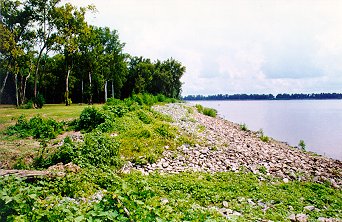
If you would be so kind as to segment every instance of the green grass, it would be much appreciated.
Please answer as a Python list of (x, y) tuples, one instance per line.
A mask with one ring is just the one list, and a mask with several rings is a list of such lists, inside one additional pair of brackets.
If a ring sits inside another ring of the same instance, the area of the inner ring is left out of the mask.
[[(0, 106), (0, 131), (4, 130), (7, 126), (15, 124), (16, 120), (22, 115), (24, 115), (29, 118), (39, 114), (43, 117), (49, 117), (59, 121), (65, 120), (65, 121), (74, 119), (78, 117), (82, 111), (88, 105), (81, 105), (73, 104), (70, 106), (66, 106), (62, 104), (45, 104), (42, 109), (18, 109), (13, 106)], [(94, 105), (96, 108), (102, 105)]]

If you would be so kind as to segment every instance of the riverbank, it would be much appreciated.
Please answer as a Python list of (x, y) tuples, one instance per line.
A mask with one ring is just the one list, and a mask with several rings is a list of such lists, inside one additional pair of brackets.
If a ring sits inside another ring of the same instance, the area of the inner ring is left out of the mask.
[[(31, 136), (24, 139), (19, 136), (29, 134), (32, 127), (42, 133), (41, 125), (46, 126), (54, 121), (41, 120), (43, 124), (35, 125), (29, 128), (19, 128), (20, 124), (16, 125), (22, 134), (10, 135), (3, 131), (1, 151), (5, 157), (16, 157), (13, 164), (1, 165), (9, 169), (0, 170), (0, 221), (54, 221), (58, 220), (77, 221), (253, 221), (341, 221), (342, 216), (341, 169), (341, 162), (303, 152), (271, 139), (264, 143), (255, 132), (245, 131), (238, 125), (222, 119), (205, 116), (197, 112), (196, 108), (183, 103), (150, 105), (135, 103), (131, 100), (122, 101), (116, 100), (98, 108), (86, 107), (78, 117), (75, 113), (73, 122), (84, 130), (74, 132), (74, 128), (62, 129), (56, 138), (42, 140)], [(7, 144), (14, 144), (19, 150), (17, 156), (7, 154), (16, 150), (6, 150)], [(32, 119), (20, 123), (32, 124)], [(37, 143), (37, 150), (29, 144)]]
[(231, 122), (220, 118), (214, 118), (203, 115), (197, 112), (193, 106), (186, 104), (168, 104), (164, 106), (156, 106), (152, 108), (161, 113), (171, 116), (175, 122), (170, 124), (180, 128), (180, 134), (185, 133), (189, 134), (199, 142), (195, 144), (184, 144), (175, 150), (166, 150), (163, 154), (164, 157), (155, 163), (144, 165), (139, 165), (128, 163), (123, 170), (125, 173), (134, 168), (139, 170), (145, 174), (157, 171), (167, 173), (174, 173), (186, 171), (215, 172), (237, 171), (242, 168), (244, 168), (256, 174), (280, 177), (285, 181), (294, 180), (307, 180), (317, 182), (328, 182), (335, 187), (340, 187), (342, 184), (342, 162), (312, 153), (303, 151), (296, 148), (291, 147), (285, 143), (277, 141), (272, 139), (268, 142), (262, 142), (257, 132), (245, 131), (241, 129), (240, 125)]

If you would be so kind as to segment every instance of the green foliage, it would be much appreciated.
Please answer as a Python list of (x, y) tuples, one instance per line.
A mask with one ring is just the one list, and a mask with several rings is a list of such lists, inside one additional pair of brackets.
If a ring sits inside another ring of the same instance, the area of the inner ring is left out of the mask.
[(211, 108), (205, 108), (204, 107), (203, 114), (208, 116), (215, 117), (217, 116), (217, 111), (215, 109)]
[(120, 145), (118, 141), (114, 138), (100, 132), (96, 131), (85, 135), (85, 141), (83, 145), (77, 150), (78, 154), (75, 162), (76, 163), (82, 166), (87, 165), (91, 165), (95, 167), (104, 167), (109, 166), (120, 167), (122, 163), (120, 159), (119, 152)]
[[(42, 108), (45, 103), (45, 100), (42, 94), (37, 94), (37, 96), (38, 97), (34, 98), (34, 103), (37, 107), (38, 108)], [(71, 105), (71, 102), (70, 103)]]
[(152, 118), (150, 114), (143, 110), (139, 110), (137, 113), (138, 118), (144, 123), (146, 124), (150, 124), (152, 122)]
[(33, 164), (34, 167), (39, 168), (45, 168), (58, 163), (63, 163), (65, 164), (73, 161), (78, 158), (77, 148), (75, 144), (72, 141), (70, 137), (66, 137), (64, 140), (62, 145), (58, 147), (56, 151), (45, 159), (43, 156), (36, 158)]
[(64, 128), (65, 123), (61, 122), (58, 122), (51, 118), (45, 119), (43, 118), (39, 115), (35, 116), (28, 121), (27, 120), (23, 115), (18, 118), (18, 119), (17, 123), (13, 126), (8, 127), (6, 131), (6, 134), (11, 135), (17, 135), (20, 137), (25, 138), (31, 136), (34, 138), (39, 139), (50, 139), (54, 138), (63, 131), (63, 126)]
[(249, 131), (248, 126), (244, 123), (242, 124), (240, 124), (240, 129), (244, 131)]
[(217, 110), (216, 110), (212, 108), (203, 107), (202, 105), (198, 104), (196, 104), (195, 107), (196, 107), (198, 112), (208, 116), (215, 117), (217, 116)]
[(34, 108), (34, 104), (32, 100), (28, 100), (26, 103), (18, 107), (20, 109), (33, 109)]
[[(186, 173), (161, 175), (156, 173), (145, 176), (138, 173), (133, 173), (119, 176), (110, 170), (89, 168), (77, 174), (71, 173), (62, 178), (42, 180), (38, 182), (30, 183), (11, 177), (6, 177), (0, 181), (0, 221), (7, 221), (99, 221), (230, 221), (219, 213), (217, 209), (222, 208), (223, 200), (228, 204), (228, 208), (243, 214), (235, 219), (239, 221), (256, 221), (260, 220), (287, 221), (290, 214), (303, 212), (305, 206), (312, 205), (321, 210), (305, 212), (313, 222), (319, 217), (336, 218), (341, 218), (340, 206), (342, 198), (340, 190), (334, 189), (328, 185), (306, 182), (291, 181), (286, 184), (280, 180), (259, 181), (258, 176), (253, 174), (240, 172), (236, 173), (228, 172), (211, 174), (207, 173)], [(103, 197), (95, 202), (93, 197), (97, 193), (102, 193)]]
[(93, 130), (99, 125), (102, 123), (104, 123), (106, 119), (106, 115), (101, 111), (94, 107), (86, 107), (82, 112), (79, 119), (78, 124), (78, 129), (80, 130), (84, 130), (87, 132), (89, 132)]
[(195, 105), (195, 106), (197, 110), (199, 113), (203, 113), (204, 107), (202, 105), (198, 104)]
[(156, 126), (155, 131), (161, 136), (165, 138), (175, 138), (175, 129), (173, 129), (170, 125), (166, 124), (160, 124)]
[(269, 143), (270, 139), (268, 136), (264, 135), (264, 133), (262, 129), (261, 128), (258, 132), (260, 140), (267, 143), (268, 141)]
[(305, 140), (300, 140), (298, 145), (304, 152), (306, 149), (306, 145), (304, 141)]

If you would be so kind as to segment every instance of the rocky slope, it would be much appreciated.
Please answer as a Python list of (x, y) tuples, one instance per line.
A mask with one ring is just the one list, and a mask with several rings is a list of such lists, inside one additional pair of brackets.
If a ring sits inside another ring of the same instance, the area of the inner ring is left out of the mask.
[(129, 163), (122, 170), (126, 172), (134, 168), (145, 173), (149, 173), (158, 170), (159, 172), (174, 173), (185, 171), (202, 171), (211, 172), (234, 171), (238, 170), (242, 167), (251, 171), (256, 174), (260, 174), (260, 179), (264, 175), (271, 175), (282, 178), (285, 182), (289, 180), (300, 180), (329, 181), (335, 187), (340, 187), (342, 184), (342, 162), (325, 157), (303, 151), (289, 146), (285, 143), (271, 139), (268, 143), (260, 140), (258, 133), (241, 130), (239, 125), (220, 118), (214, 118), (203, 115), (197, 112), (195, 108), (188, 104), (168, 104), (163, 106), (157, 106), (153, 107), (154, 110), (172, 117), (174, 121), (172, 124), (178, 127), (180, 133), (184, 133), (190, 135), (198, 142), (194, 145), (184, 144), (175, 150), (166, 150), (163, 154), (164, 157), (155, 163), (142, 166)]

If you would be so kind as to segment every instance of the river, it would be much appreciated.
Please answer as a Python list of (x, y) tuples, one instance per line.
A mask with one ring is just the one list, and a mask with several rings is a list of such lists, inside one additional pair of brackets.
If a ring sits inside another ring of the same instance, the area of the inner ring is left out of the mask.
[(298, 146), (300, 139), (305, 142), (307, 150), (336, 159), (342, 160), (342, 100), (271, 100), (273, 101), (264, 100), (262, 101), (190, 101), (190, 103), (199, 104), (216, 109), (221, 117), (233, 122), (241, 124), (243, 123), (247, 125), (248, 129), (255, 131), (263, 128), (264, 134), (278, 140), (286, 142), (292, 146)]

